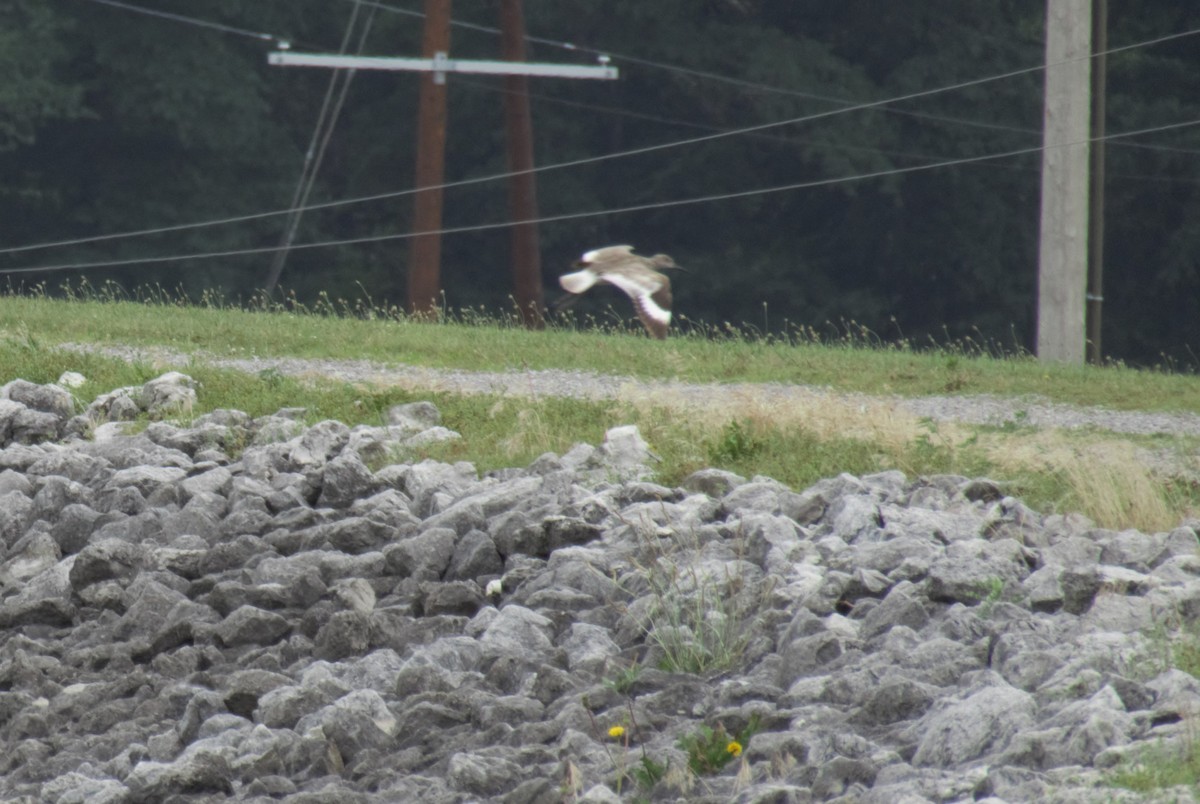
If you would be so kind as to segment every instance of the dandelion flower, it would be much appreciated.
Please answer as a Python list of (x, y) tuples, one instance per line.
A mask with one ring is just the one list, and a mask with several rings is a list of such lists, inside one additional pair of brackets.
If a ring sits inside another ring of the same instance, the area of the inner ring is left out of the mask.
[(621, 726), (617, 725), (610, 728), (608, 732), (609, 737), (613, 739), (619, 739), (623, 737), (625, 733), (625, 729)]
[(735, 741), (730, 741), (726, 747), (727, 752), (734, 757), (737, 757), (741, 755), (743, 748), (739, 742)]

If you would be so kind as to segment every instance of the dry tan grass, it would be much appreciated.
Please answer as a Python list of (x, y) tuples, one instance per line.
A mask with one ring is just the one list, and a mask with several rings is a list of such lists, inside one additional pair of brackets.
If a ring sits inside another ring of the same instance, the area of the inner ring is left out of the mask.
[[(553, 450), (557, 443), (555, 436), (540, 410), (535, 407), (521, 407), (516, 411), (515, 425), (507, 436), (499, 440), (498, 444), (505, 454), (511, 456), (530, 453), (542, 453)], [(511, 402), (505, 399), (500, 399), (489, 409), (489, 417), (494, 418), (503, 414)]]
[[(884, 399), (791, 387), (782, 395), (767, 385), (713, 385), (711, 394), (697, 391), (694, 385), (650, 386), (632, 381), (621, 387), (612, 405), (640, 412), (645, 436), (653, 443), (674, 440), (680, 453), (695, 453), (696, 462), (703, 460), (699, 436), (719, 432), (732, 422), (748, 424), (755, 435), (765, 438), (800, 430), (822, 440), (855, 439), (874, 445), (879, 455), (881, 468), (896, 467), (913, 472), (907, 460), (919, 442), (932, 442), (948, 456), (980, 455), (999, 480), (1037, 473), (1057, 475), (1068, 490), (1056, 506), (1063, 511), (1079, 511), (1103, 528), (1134, 528), (1148, 532), (1171, 529), (1192, 512), (1169, 489), (1171, 473), (1131, 439), (1092, 432), (1030, 428), (1007, 432), (983, 432), (972, 426), (940, 421), (936, 426)], [(515, 427), (497, 442), (507, 455), (554, 450), (562, 446), (553, 426), (538, 407), (522, 401), (540, 396), (532, 386), (511, 388), (492, 408), (490, 416), (516, 411)], [(375, 375), (362, 382), (365, 386), (454, 391), (435, 371), (426, 376), (398, 378)]]
[[(879, 444), (881, 452), (892, 453), (911, 443), (928, 429), (918, 417), (900, 410), (888, 402), (847, 395), (838, 395), (790, 388), (786, 397), (771, 392), (769, 388), (745, 386), (715, 386), (719, 391), (707, 396), (701, 396), (691, 389), (647, 389), (642, 385), (631, 384), (621, 387), (618, 400), (640, 410), (656, 408), (673, 410), (695, 427), (715, 431), (732, 421), (746, 421), (761, 431), (802, 429), (820, 438), (860, 439)], [(953, 442), (966, 441), (969, 431), (955, 425), (944, 425), (945, 434)]]
[(1070, 490), (1070, 499), (1063, 501), (1066, 506), (1085, 514), (1099, 526), (1116, 529), (1133, 528), (1149, 533), (1173, 528), (1189, 512), (1169, 494), (1168, 479), (1145, 462), (1146, 454), (1130, 440), (1118, 437), (1056, 430), (1038, 430), (1026, 432), (990, 435), (982, 441), (987, 455), (998, 467), (1014, 472), (1030, 471), (1059, 473)]
[(786, 399), (765, 389), (734, 385), (705, 398), (690, 390), (647, 392), (643, 386), (632, 384), (621, 389), (620, 400), (638, 409), (667, 408), (685, 417), (692, 428), (716, 431), (732, 421), (748, 422), (761, 432), (802, 428), (822, 439), (857, 438), (877, 445), (882, 456), (898, 461), (921, 439), (935, 438), (938, 445), (948, 451), (977, 449), (1001, 474), (1054, 473), (1063, 479), (1068, 489), (1063, 510), (1077, 510), (1103, 528), (1135, 528), (1149, 533), (1170, 529), (1192, 512), (1170, 495), (1168, 477), (1148, 462), (1148, 454), (1128, 438), (1054, 429), (981, 434), (976, 428), (942, 422), (934, 428), (926, 421), (886, 401), (848, 395), (790, 391)]

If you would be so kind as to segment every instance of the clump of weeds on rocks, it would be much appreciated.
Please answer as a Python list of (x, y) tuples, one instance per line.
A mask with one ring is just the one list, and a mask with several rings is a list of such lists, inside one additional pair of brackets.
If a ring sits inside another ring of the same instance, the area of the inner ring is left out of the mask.
[(679, 738), (678, 745), (687, 754), (689, 769), (697, 776), (712, 775), (718, 773), (732, 761), (740, 757), (753, 734), (760, 729), (759, 719), (755, 715), (748, 724), (735, 735), (730, 735), (722, 723), (713, 728), (706, 725), (699, 726), (696, 730)]
[[(735, 734), (731, 734), (721, 722), (714, 727), (702, 725), (678, 738), (677, 745), (685, 754), (687, 770), (672, 768), (670, 760), (658, 761), (646, 749), (646, 740), (635, 717), (632, 699), (626, 699), (624, 714), (606, 729), (602, 727), (585, 699), (584, 704), (597, 740), (603, 745), (615, 772), (615, 791), (620, 796), (626, 782), (635, 783), (640, 791), (650, 793), (660, 782), (682, 791), (689, 790), (704, 777), (719, 774), (732, 762), (741, 758), (752, 736), (760, 730), (760, 720), (756, 714)], [(638, 797), (634, 801), (649, 800)]]
[[(603, 733), (585, 698), (584, 704), (594, 732), (605, 749), (616, 773), (615, 788), (617, 795), (621, 795), (625, 782), (632, 780), (641, 790), (650, 791), (667, 775), (668, 763), (660, 763), (651, 758), (645, 747), (645, 742), (635, 718), (631, 700), (626, 701), (627, 714), (619, 722), (611, 726)], [(631, 763), (634, 743), (638, 745), (641, 756)], [(619, 753), (615, 753), (609, 746), (615, 742), (619, 748)]]
[(767, 587), (759, 593), (748, 588), (746, 578), (736, 570), (730, 571), (728, 562), (722, 564), (719, 574), (708, 573), (699, 561), (699, 545), (683, 545), (678, 534), (672, 534), (665, 539), (647, 540), (649, 559), (640, 565), (638, 574), (647, 585), (654, 602), (647, 619), (646, 634), (649, 643), (660, 655), (658, 666), (664, 670), (702, 675), (734, 668), (743, 660), (752, 635), (748, 623), (769, 591)]
[[(1109, 778), (1111, 785), (1149, 796), (1166, 792), (1172, 788), (1189, 787), (1194, 793), (1200, 785), (1200, 741), (1196, 732), (1196, 722), (1194, 714), (1175, 726), (1183, 733), (1179, 737), (1130, 753), (1113, 770)], [(1200, 627), (1190, 623), (1178, 611), (1158, 622), (1146, 635), (1146, 653), (1138, 664), (1144, 668), (1146, 676), (1156, 676), (1173, 668), (1200, 679)]]
[(642, 666), (634, 660), (628, 667), (617, 670), (612, 677), (605, 680), (604, 684), (615, 692), (621, 695), (627, 695), (640, 676), (642, 671)]

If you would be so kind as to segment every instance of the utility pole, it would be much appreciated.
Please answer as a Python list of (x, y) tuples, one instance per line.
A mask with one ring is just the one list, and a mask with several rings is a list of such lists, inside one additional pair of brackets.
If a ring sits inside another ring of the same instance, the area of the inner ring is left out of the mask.
[[(421, 76), (418, 109), (418, 124), (413, 225), (416, 235), (411, 239), (408, 272), (408, 305), (410, 313), (419, 317), (436, 318), (440, 293), (440, 263), (442, 216), (447, 109), (445, 74), (428, 73)], [(451, 0), (426, 0), (422, 48), (422, 57), (429, 58), (449, 53)]]
[(1093, 365), (1102, 362), (1101, 333), (1103, 294), (1104, 245), (1105, 220), (1106, 102), (1107, 0), (1093, 0), (1092, 15), (1092, 40), (1090, 172), (1089, 255), (1086, 327), (1087, 335), (1087, 361)]
[(1081, 364), (1084, 357), (1088, 229), (1089, 112), (1092, 0), (1047, 0), (1046, 29), (1046, 54), (1038, 308), (1037, 356), (1044, 360)]
[[(339, 69), (411, 71), (424, 72), (419, 95), (416, 188), (408, 283), (408, 309), (417, 316), (436, 316), (441, 292), (440, 267), (444, 162), (447, 122), (445, 83), (448, 73), (614, 80), (620, 73), (602, 56), (599, 66), (523, 62), (523, 26), (519, 2), (505, 0), (503, 8), (506, 60), (501, 61), (448, 59), (451, 0), (426, 0), (422, 58), (355, 56), (303, 53), (281, 50), (267, 56), (271, 65), (320, 67)], [(516, 173), (510, 186), (510, 204), (515, 223), (513, 244), (515, 296), (529, 325), (541, 324), (541, 273), (536, 227), (521, 224), (536, 219), (531, 132), (527, 91), (520, 91), (524, 102), (505, 114), (509, 125), (510, 170)], [(509, 57), (509, 37), (516, 35), (521, 58)]]
[[(509, 208), (513, 224), (511, 245), (514, 297), (523, 323), (530, 328), (542, 328), (543, 291), (537, 218), (536, 183), (533, 171), (534, 164), (531, 117), (527, 78), (520, 75), (505, 76), (505, 94), (504, 98), (507, 144), (507, 166), (511, 175), (509, 181)], [(501, 0), (502, 59), (518, 63), (525, 61), (524, 21), (521, 0)]]

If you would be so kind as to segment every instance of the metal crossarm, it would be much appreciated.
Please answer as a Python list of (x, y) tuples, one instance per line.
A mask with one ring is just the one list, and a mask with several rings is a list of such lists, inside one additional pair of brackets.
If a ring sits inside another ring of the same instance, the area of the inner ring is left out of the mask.
[(268, 55), (269, 64), (281, 66), (303, 66), (332, 68), (432, 72), (438, 84), (442, 82), (446, 73), (460, 73), (596, 79), (613, 80), (619, 77), (618, 69), (610, 65), (593, 66), (505, 61), (449, 59), (446, 53), (439, 52), (432, 58), (379, 57), (300, 53), (289, 51), (276, 51)]

